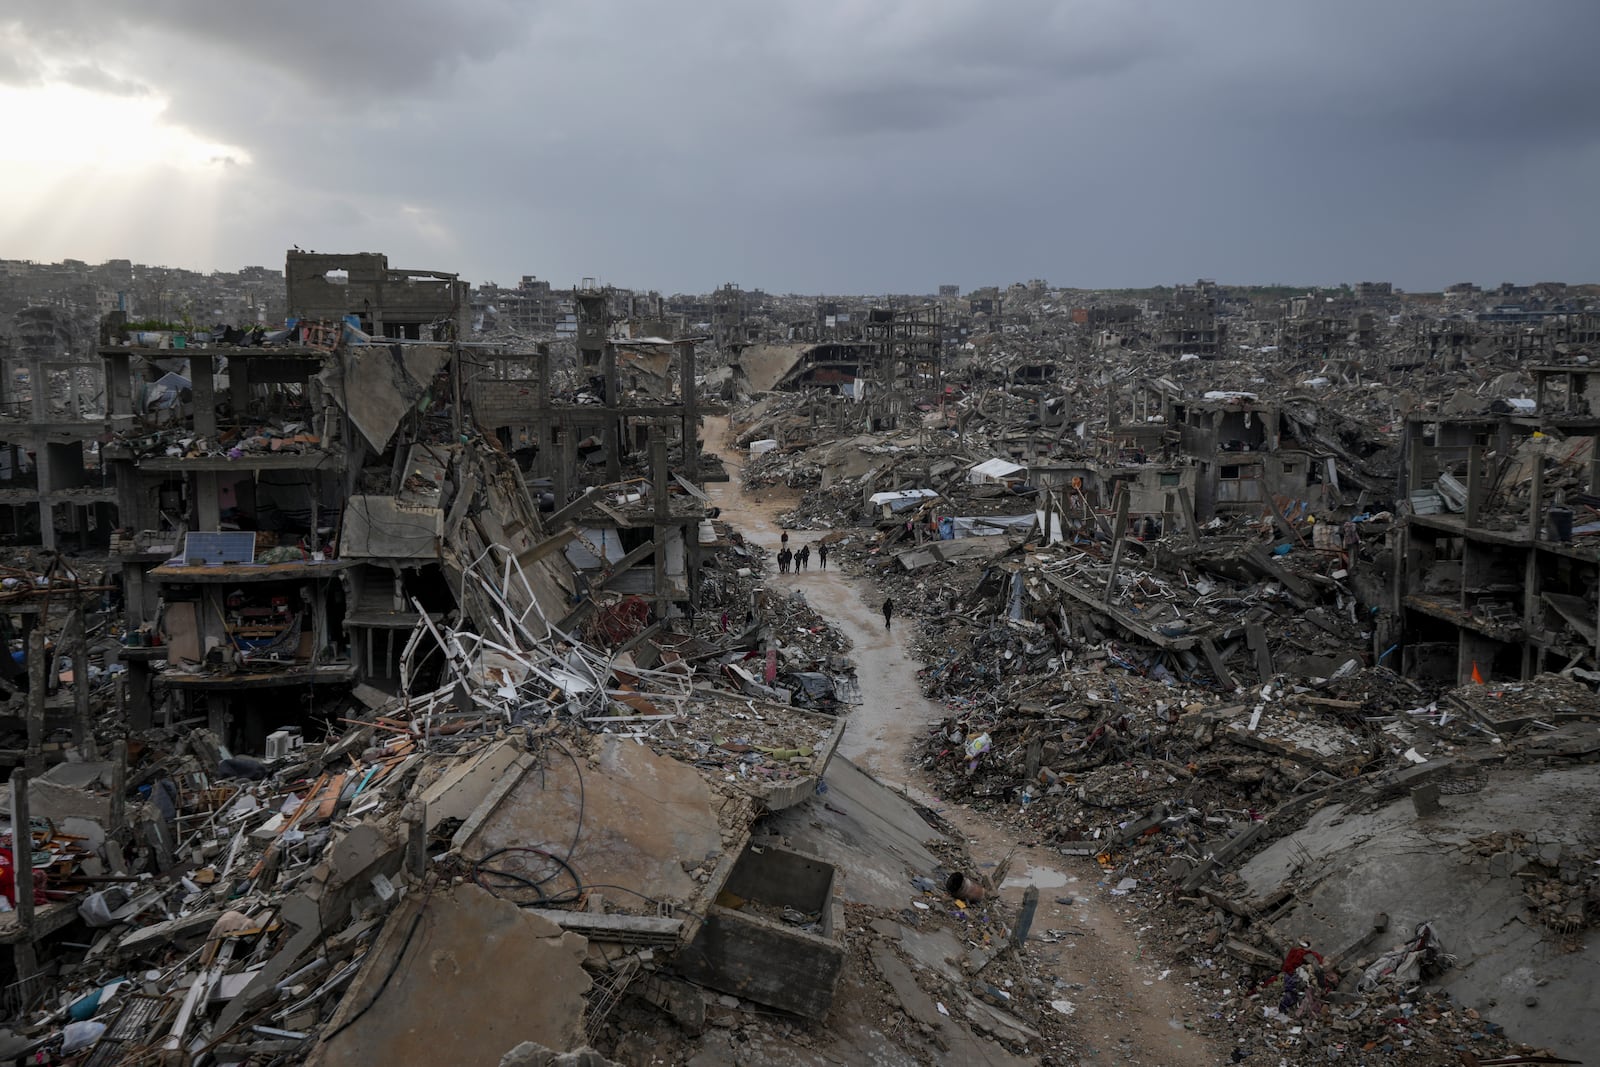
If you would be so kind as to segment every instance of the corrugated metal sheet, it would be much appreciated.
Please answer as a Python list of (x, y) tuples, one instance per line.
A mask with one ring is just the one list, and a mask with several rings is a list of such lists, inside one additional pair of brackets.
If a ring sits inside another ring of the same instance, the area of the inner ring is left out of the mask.
[(1412, 512), (1421, 515), (1431, 515), (1440, 514), (1444, 509), (1444, 502), (1439, 493), (1431, 489), (1413, 490), (1409, 495), (1409, 500)]

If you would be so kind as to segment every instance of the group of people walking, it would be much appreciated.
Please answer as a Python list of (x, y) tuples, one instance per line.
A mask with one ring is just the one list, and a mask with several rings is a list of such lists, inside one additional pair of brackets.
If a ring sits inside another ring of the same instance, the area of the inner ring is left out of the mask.
[[(785, 529), (781, 535), (781, 547), (777, 557), (780, 574), (802, 571), (808, 568), (811, 555), (810, 545), (802, 545), (797, 553), (788, 546), (789, 534)], [(828, 551), (827, 543), (818, 543), (817, 553), (821, 570), (826, 570)]]
[[(789, 548), (789, 534), (786, 529), (781, 532), (780, 550), (776, 557), (780, 574), (788, 574), (793, 570), (797, 572), (807, 569), (810, 557), (810, 545), (804, 545), (796, 552)], [(892, 629), (892, 618), (894, 610), (892, 599), (886, 598), (881, 607), (886, 630)], [(826, 570), (828, 551), (827, 542), (818, 542), (817, 551), (821, 570)]]

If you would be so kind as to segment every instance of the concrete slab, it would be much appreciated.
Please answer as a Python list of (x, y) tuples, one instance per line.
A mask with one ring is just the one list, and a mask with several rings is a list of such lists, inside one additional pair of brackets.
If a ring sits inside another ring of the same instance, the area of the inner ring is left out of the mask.
[(933, 1029), (948, 1063), (980, 1063), (992, 1065), (1022, 1065), (1037, 1061), (1016, 1058), (996, 1044), (981, 1040), (953, 1017), (940, 1012), (937, 1002), (918, 985), (909, 968), (885, 946), (878, 944), (871, 951), (873, 963), (889, 984), (909, 1017)]
[(113, 765), (108, 761), (87, 761), (78, 763), (67, 762), (58, 764), (45, 772), (37, 781), (48, 782), (62, 786), (81, 789), (88, 788), (110, 788), (113, 780), (114, 772)]
[(496, 1067), (506, 1052), (525, 1040), (566, 1050), (583, 1045), (583, 996), (592, 985), (580, 962), (587, 953), (586, 941), (472, 885), (464, 884), (445, 894), (408, 900), (392, 917), (326, 1032), (330, 1036), (315, 1049), (307, 1064), (376, 1063), (407, 1065), (461, 1064), (465, 1067)]
[(339, 371), (324, 371), (320, 378), (376, 453), (383, 453), (401, 420), (425, 394), (439, 368), (450, 358), (449, 348), (442, 346), (408, 345), (393, 352), (388, 346), (374, 345), (369, 347), (351, 346), (341, 354)]
[[(626, 740), (606, 738), (593, 758), (578, 757), (578, 765), (556, 752), (545, 767), (530, 769), (481, 821), (460, 850), (471, 861), (501, 848), (540, 847), (563, 857), (571, 850), (570, 862), (587, 884), (615, 886), (656, 899), (690, 900), (705, 889), (689, 872), (722, 852), (723, 844), (710, 790), (696, 769)], [(604, 890), (607, 897), (624, 905), (639, 900), (628, 892)], [(559, 877), (550, 884), (552, 894), (571, 888), (570, 879)]]
[(1317, 813), (1302, 830), (1273, 843), (1239, 870), (1253, 897), (1263, 898), (1300, 867), (1313, 883), (1274, 924), (1290, 940), (1306, 939), (1319, 950), (1333, 952), (1369, 931), (1374, 913), (1390, 915), (1390, 930), (1364, 952), (1372, 956), (1407, 938), (1418, 923), (1429, 920), (1459, 964), (1437, 984), (1502, 1024), (1519, 1039), (1576, 1057), (1591, 1040), (1593, 991), (1600, 982), (1600, 945), (1592, 938), (1579, 950), (1566, 953), (1552, 932), (1529, 920), (1519, 865), (1511, 855), (1483, 856), (1469, 841), (1497, 832), (1522, 831), (1531, 841), (1588, 841), (1600, 816), (1600, 765), (1585, 764), (1544, 770), (1506, 771), (1491, 776), (1482, 792), (1440, 796), (1440, 811), (1420, 819), (1409, 797), (1400, 797), (1373, 811), (1356, 813), (1339, 804)]
[(903, 950), (922, 966), (939, 972), (954, 981), (964, 981), (961, 969), (955, 961), (961, 960), (966, 954), (965, 947), (950, 930), (941, 928), (925, 931), (903, 926), (899, 929), (899, 938)]
[(438, 558), (440, 541), (444, 532), (445, 513), (441, 508), (408, 506), (389, 496), (369, 495), (351, 495), (344, 516), (340, 547), (341, 558), (400, 558), (433, 560)]
[[(29, 783), (29, 809), (32, 816), (52, 819), (58, 824), (68, 819), (86, 819), (110, 830), (110, 795), (97, 790), (109, 790), (112, 771), (110, 762), (60, 763)], [(10, 813), (10, 790), (0, 790), (0, 812)]]
[(423, 790), (422, 797), (427, 806), (427, 824), (430, 832), (446, 819), (464, 820), (483, 802), (495, 785), (517, 759), (520, 750), (508, 738), (491, 746), (475, 757), (461, 761), (451, 766), (435, 781)]
[(790, 810), (766, 818), (761, 828), (780, 835), (795, 849), (818, 856), (840, 867), (844, 900), (896, 912), (917, 894), (909, 882), (913, 875), (931, 875), (939, 861), (925, 844), (941, 835), (919, 812), (917, 806), (838, 754), (830, 765), (826, 779), (828, 791)]

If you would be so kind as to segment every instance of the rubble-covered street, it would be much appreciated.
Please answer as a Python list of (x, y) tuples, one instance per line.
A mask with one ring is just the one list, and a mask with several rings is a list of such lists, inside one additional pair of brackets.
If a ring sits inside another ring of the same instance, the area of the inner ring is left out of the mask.
[(324, 3), (32, 3), (0, 9), (0, 1036), (0, 1067), (1509, 1067), (1600, 1064), (1600, 216), (1600, 4), (1593, 0), (1278, 3), (401, 0)]
[[(9, 358), (41, 385), (32, 472), (51, 490), (15, 507), (0, 586), (9, 653), (0, 674), (0, 755), (6, 762), (1, 1059), (72, 1064), (606, 1063), (639, 1064), (1471, 1065), (1577, 1062), (1586, 1051), (1600, 909), (1600, 659), (1595, 312), (1553, 312), (1532, 326), (1458, 317), (1489, 298), (1465, 292), (1414, 303), (1377, 284), (1319, 302), (1199, 282), (1153, 298), (1018, 285), (1000, 295), (841, 304), (722, 291), (710, 311), (590, 286), (566, 294), (573, 329), (530, 340), (450, 271), (392, 269), (383, 255), (292, 252), (283, 276), (295, 322), (276, 329), (147, 330), (112, 312), (62, 372), (45, 376), (40, 348), (77, 337), (55, 313), (31, 315)], [(1529, 304), (1600, 296), (1537, 289)]]

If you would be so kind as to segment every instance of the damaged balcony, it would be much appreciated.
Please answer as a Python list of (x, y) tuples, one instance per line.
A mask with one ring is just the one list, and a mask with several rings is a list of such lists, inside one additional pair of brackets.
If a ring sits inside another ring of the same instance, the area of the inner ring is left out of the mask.
[(351, 564), (341, 559), (261, 564), (213, 564), (201, 561), (163, 565), (149, 572), (149, 578), (158, 584), (162, 603), (160, 625), (168, 666), (161, 676), (166, 686), (180, 690), (255, 689), (323, 683), (349, 683), (357, 673), (346, 649), (339, 649), (334, 636), (342, 632), (343, 592), (337, 578)]
[(35, 308), (18, 316), (19, 346), (0, 362), (0, 517), (0, 538), (12, 543), (84, 550), (103, 547), (117, 522), (115, 493), (107, 476), (98, 442), (104, 430), (104, 381), (99, 360), (72, 355), (69, 331), (55, 308)]
[(220, 471), (247, 459), (250, 469), (342, 469), (346, 448), (342, 419), (334, 409), (322, 376), (330, 353), (305, 346), (285, 346), (192, 348), (177, 357), (169, 350), (127, 347), (101, 349), (111, 387), (110, 424), (114, 438), (104, 449), (107, 460), (134, 461), (140, 470), (159, 473)]

